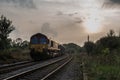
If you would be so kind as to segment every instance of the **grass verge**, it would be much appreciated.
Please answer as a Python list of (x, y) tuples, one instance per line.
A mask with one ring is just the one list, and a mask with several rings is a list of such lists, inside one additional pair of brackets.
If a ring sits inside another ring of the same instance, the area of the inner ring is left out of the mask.
[(109, 54), (107, 55), (97, 55), (91, 56), (85, 55), (83, 56), (82, 54), (82, 61), (84, 62), (85, 70), (86, 70), (88, 74), (87, 77), (88, 75), (88, 80), (120, 80), (120, 55), (118, 54)]

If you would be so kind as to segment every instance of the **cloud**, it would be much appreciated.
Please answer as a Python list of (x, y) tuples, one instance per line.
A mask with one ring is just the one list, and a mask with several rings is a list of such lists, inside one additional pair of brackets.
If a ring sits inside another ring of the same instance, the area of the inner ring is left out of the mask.
[(57, 32), (50, 26), (50, 23), (47, 23), (47, 22), (43, 24), (41, 28), (41, 32), (45, 34), (50, 36), (55, 37), (57, 36)]
[(120, 4), (120, 0), (110, 0), (111, 2), (116, 4)]
[(62, 4), (63, 2), (63, 4), (67, 3), (71, 3), (75, 1), (72, 0), (40, 0), (43, 1), (51, 3), (57, 3)]
[(115, 8), (119, 8), (120, 6), (120, 0), (104, 0), (104, 2), (102, 6), (102, 8), (111, 8), (111, 9)]
[(20, 33), (19, 29), (15, 28), (15, 29), (10, 35), (10, 36), (14, 36), (14, 38), (16, 38), (20, 37), (21, 33)]
[(75, 19), (75, 23), (82, 23), (83, 21), (81, 18), (77, 17)]
[(0, 0), (0, 4), (4, 4), (3, 3), (8, 5), (9, 4), (13, 5), (15, 7), (30, 8), (36, 8), (36, 6), (33, 0)]
[[(80, 45), (84, 43), (85, 40), (87, 40), (87, 36), (89, 33), (90, 37), (90, 40), (94, 41), (95, 40), (100, 38), (100, 37), (105, 35), (107, 30), (117, 28), (115, 29), (119, 29), (119, 24), (120, 26), (119, 20), (120, 22), (119, 16), (120, 18), (119, 13), (120, 13), (118, 7), (120, 2), (111, 0), (67, 0), (0, 0), (0, 14), (4, 14), (7, 17), (13, 21), (13, 25), (17, 26), (15, 31), (12, 32), (10, 37), (16, 38), (18, 37), (29, 40), (30, 36), (36, 33), (40, 32), (55, 40), (59, 42), (65, 43), (72, 42), (76, 43)], [(85, 21), (90, 21), (90, 23), (93, 18), (96, 21), (94, 22), (99, 22), (98, 18), (99, 20), (100, 18), (101, 27), (103, 27), (102, 33), (97, 33), (91, 34), (93, 33), (86, 32), (86, 28), (84, 24)], [(101, 6), (104, 2), (104, 5), (102, 6), (106, 7), (106, 6), (108, 7), (104, 9), (102, 8), (101, 10)], [(117, 7), (117, 9), (114, 10), (109, 8), (113, 8)], [(105, 23), (105, 27), (104, 25)]]
[(62, 11), (58, 11), (57, 14), (58, 16), (63, 15), (63, 12)]

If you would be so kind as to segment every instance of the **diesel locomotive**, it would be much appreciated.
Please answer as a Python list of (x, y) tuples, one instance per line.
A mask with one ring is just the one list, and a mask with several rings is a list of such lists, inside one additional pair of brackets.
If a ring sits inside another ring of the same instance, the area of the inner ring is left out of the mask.
[(37, 33), (37, 34), (32, 35), (30, 39), (30, 56), (31, 56), (33, 60), (40, 60), (54, 57), (59, 56), (64, 54), (65, 48), (60, 44), (50, 39), (45, 35), (41, 33)]

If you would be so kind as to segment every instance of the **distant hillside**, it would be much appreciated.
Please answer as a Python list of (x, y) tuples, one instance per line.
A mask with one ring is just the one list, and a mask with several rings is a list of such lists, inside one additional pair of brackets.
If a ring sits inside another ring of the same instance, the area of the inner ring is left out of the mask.
[(74, 43), (69, 43), (67, 44), (63, 44), (63, 46), (67, 49), (65, 50), (69, 53), (80, 53), (82, 50), (82, 48), (78, 45)]

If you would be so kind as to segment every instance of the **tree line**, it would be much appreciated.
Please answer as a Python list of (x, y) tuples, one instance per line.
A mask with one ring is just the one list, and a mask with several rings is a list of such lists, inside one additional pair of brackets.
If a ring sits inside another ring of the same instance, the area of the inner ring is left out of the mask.
[(15, 30), (15, 28), (12, 24), (12, 21), (8, 19), (4, 16), (2, 15), (0, 18), (0, 51), (3, 51), (8, 49), (17, 48), (27, 48), (29, 44), (29, 42), (25, 40), (24, 42), (21, 38), (17, 38), (16, 40), (11, 40), (13, 39), (9, 38), (9, 34), (13, 31)]
[(94, 43), (94, 42), (88, 40), (88, 41), (84, 43), (84, 47), (86, 50), (86, 51), (89, 55), (96, 54), (106, 54), (119, 53), (120, 51), (120, 34), (118, 35), (116, 35), (114, 30), (110, 30), (107, 34), (107, 36), (101, 38)]

